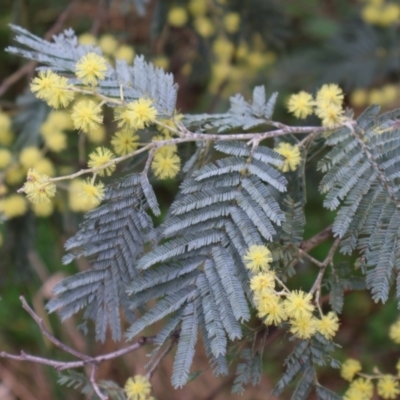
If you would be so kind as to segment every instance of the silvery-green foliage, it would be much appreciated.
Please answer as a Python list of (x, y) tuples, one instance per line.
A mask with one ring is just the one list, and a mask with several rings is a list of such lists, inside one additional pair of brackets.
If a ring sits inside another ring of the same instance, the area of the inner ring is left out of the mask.
[(226, 113), (218, 114), (209, 114), (185, 115), (184, 122), (186, 126), (202, 127), (208, 129), (216, 128), (218, 132), (222, 132), (236, 128), (241, 128), (246, 130), (260, 125), (264, 125), (270, 121), (274, 110), (278, 93), (274, 93), (266, 100), (265, 86), (257, 86), (254, 90), (252, 103), (246, 101), (242, 95), (236, 94), (230, 98), (230, 108)]
[[(400, 133), (396, 119), (400, 116), (400, 110), (395, 110), (378, 116), (379, 106), (370, 106), (357, 120), (357, 124), (351, 127), (344, 127), (331, 134), (327, 139), (327, 144), (333, 147), (320, 162), (319, 167), (324, 174), (320, 187), (320, 191), (327, 194), (323, 205), (330, 210), (338, 210), (332, 229), (335, 236), (341, 238), (341, 251), (345, 254), (350, 254), (357, 249), (362, 253), (361, 266), (366, 272), (366, 283), (371, 292), (375, 301), (387, 301), (390, 286), (397, 274), (400, 264), (398, 241), (400, 217), (399, 179), (400, 153)], [(400, 286), (397, 284), (397, 296), (400, 300)]]
[[(171, 116), (175, 109), (177, 90), (177, 86), (174, 82), (173, 76), (145, 61), (143, 56), (136, 56), (131, 67), (123, 60), (118, 60), (114, 69), (109, 63), (105, 79), (100, 82), (98, 91), (109, 97), (120, 98), (120, 91), (122, 86), (125, 100), (130, 101), (140, 98), (150, 98), (159, 115)], [(9, 25), (16, 34), (14, 39), (21, 47), (8, 46), (6, 51), (40, 63), (46, 65), (46, 68), (71, 78), (71, 82), (79, 85), (80, 81), (73, 76), (75, 69), (76, 63), (81, 57), (90, 52), (94, 52), (100, 55), (102, 54), (100, 48), (89, 45), (80, 45), (73, 30), (69, 28), (60, 34), (53, 37), (53, 42), (46, 41), (32, 34), (19, 26)]]
[(113, 337), (116, 341), (121, 338), (120, 307), (124, 312), (125, 316), (129, 321), (133, 322), (135, 318), (130, 301), (126, 293), (126, 288), (138, 275), (135, 264), (137, 259), (144, 251), (144, 244), (154, 241), (155, 237), (152, 220), (147, 213), (150, 206), (145, 190), (149, 190), (148, 186), (143, 185), (144, 180), (142, 174), (132, 174), (115, 181), (107, 187), (104, 204), (87, 214), (77, 233), (66, 242), (65, 247), (69, 253), (64, 257), (63, 261), (66, 265), (76, 258), (84, 256), (91, 261), (91, 269), (66, 278), (56, 285), (53, 290), (56, 296), (47, 305), (47, 309), (51, 312), (58, 310), (62, 319), (66, 319), (80, 310), (85, 309), (84, 318), (95, 321), (97, 339), (104, 341), (108, 325), (111, 329)]
[[(146, 175), (142, 173), (126, 175), (108, 185), (104, 204), (87, 214), (77, 234), (66, 242), (65, 264), (82, 255), (90, 260), (92, 268), (62, 280), (54, 289), (56, 297), (47, 304), (48, 311), (58, 311), (64, 319), (84, 309), (84, 318), (95, 321), (97, 339), (105, 340), (108, 325), (115, 340), (121, 337), (120, 308), (130, 325), (124, 336), (130, 340), (157, 321), (166, 320), (155, 339), (154, 357), (170, 338), (178, 341), (172, 380), (174, 387), (181, 387), (188, 381), (199, 333), (215, 375), (228, 375), (227, 357), (231, 343), (244, 337), (243, 322), (250, 320), (252, 295), (249, 285), (250, 275), (243, 262), (243, 257), (250, 246), (267, 243), (274, 256), (272, 267), (282, 279), (293, 275), (305, 226), (303, 194), (292, 196), (304, 188), (305, 161), (295, 173), (282, 174), (279, 170), (284, 158), (265, 144), (252, 148), (249, 143), (221, 140), (214, 143), (200, 144), (184, 170), (186, 174), (179, 191), (162, 224), (156, 231), (148, 211), (158, 216), (160, 212), (156, 197)], [(317, 155), (319, 145), (325, 152), (318, 166), (323, 175), (320, 188), (325, 195), (324, 207), (337, 211), (332, 230), (340, 240), (340, 250), (345, 254), (362, 253), (357, 264), (366, 275), (365, 281), (375, 300), (387, 301), (390, 285), (397, 279), (397, 297), (400, 298), (399, 206), (400, 150), (399, 109), (379, 116), (379, 106), (370, 106), (358, 119), (320, 139), (312, 150)], [(115, 69), (110, 66), (105, 80), (99, 86), (101, 94), (118, 98), (122, 86), (125, 99), (151, 98), (160, 115), (171, 115), (175, 110), (176, 88), (172, 76), (136, 57), (132, 67), (119, 60)], [(338, 363), (330, 357), (335, 345), (316, 334), (312, 339), (299, 341), (286, 361), (286, 370), (275, 389), (275, 394), (280, 395), (287, 385), (297, 380), (294, 398), (305, 399), (314, 387), (321, 399), (337, 399), (336, 395), (318, 384), (314, 367), (328, 365), (336, 369)], [(232, 96), (227, 113), (184, 116), (185, 126), (205, 131), (243, 130), (270, 124), (277, 94), (267, 99), (264, 87), (255, 87), (251, 103), (240, 95)], [(91, 51), (100, 52), (98, 48), (79, 45), (71, 29), (55, 37), (52, 43), (40, 39), (21, 28), (13, 26), (20, 48), (9, 47), (10, 52), (38, 61), (57, 72), (71, 77), (79, 57)], [(340, 313), (343, 305), (343, 290), (364, 288), (364, 281), (345, 265), (332, 263), (322, 281), (322, 288), (329, 290), (332, 309)], [(258, 382), (261, 372), (261, 354), (256, 351), (246, 350), (238, 367), (234, 391), (241, 392), (245, 384)], [(301, 185), (292, 187), (301, 178)]]

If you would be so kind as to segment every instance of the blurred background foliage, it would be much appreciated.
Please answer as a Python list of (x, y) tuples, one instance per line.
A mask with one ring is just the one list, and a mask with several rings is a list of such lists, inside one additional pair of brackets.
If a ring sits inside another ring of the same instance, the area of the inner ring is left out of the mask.
[[(289, 94), (302, 90), (313, 91), (323, 83), (338, 83), (346, 92), (346, 103), (357, 116), (366, 105), (379, 102), (385, 110), (398, 107), (400, 102), (400, 1), (358, 0), (188, 0), (1, 0), (0, 27), (0, 50), (10, 44), (9, 23), (21, 25), (36, 35), (48, 38), (68, 27), (73, 27), (82, 43), (97, 43), (110, 61), (121, 58), (131, 62), (135, 54), (144, 54), (146, 59), (172, 73), (179, 86), (177, 110), (182, 113), (222, 112), (227, 109), (229, 96), (238, 92), (249, 98), (255, 85), (265, 85), (268, 93), (280, 91), (274, 120), (290, 124), (298, 124), (286, 111), (285, 104)], [(84, 260), (67, 267), (61, 265), (64, 241), (75, 233), (86, 208), (75, 201), (79, 180), (61, 188), (53, 204), (46, 207), (30, 207), (16, 192), (24, 180), (27, 167), (31, 166), (51, 176), (70, 173), (85, 166), (86, 155), (99, 144), (108, 143), (115, 127), (109, 117), (105, 128), (89, 135), (74, 133), (68, 116), (65, 112), (51, 112), (45, 104), (30, 95), (27, 84), (34, 75), (35, 64), (0, 51), (0, 242), (0, 350), (18, 353), (20, 349), (49, 358), (65, 359), (65, 355), (42, 338), (39, 329), (21, 307), (18, 296), (24, 294), (57, 337), (85, 353), (98, 354), (120, 348), (124, 343), (95, 343), (75, 329), (79, 321), (72, 318), (62, 325), (56, 316), (47, 316), (42, 308), (51, 296), (51, 288), (64, 276), (88, 268)], [(340, 360), (349, 357), (359, 358), (367, 370), (377, 366), (386, 372), (395, 372), (395, 366), (387, 363), (400, 357), (400, 351), (388, 339), (388, 326), (398, 317), (394, 300), (383, 306), (372, 302), (368, 293), (350, 293), (346, 296), (340, 331), (335, 341), (341, 345), (335, 354)], [(47, 367), (0, 360), (0, 398), (5, 400), (70, 399), (85, 398), (72, 389), (57, 385), (57, 373)], [(160, 399), (210, 399), (240, 398), (229, 394), (234, 375), (216, 381), (207, 367), (206, 357), (200, 347), (193, 365), (199, 375), (182, 390), (173, 391), (169, 381), (173, 355), (166, 358), (153, 379), (155, 395)], [(264, 354), (264, 374), (260, 387), (248, 388), (242, 399), (264, 399), (281, 374), (283, 360), (290, 350), (278, 331), (271, 331)], [(322, 198), (317, 189), (321, 177), (316, 171), (316, 160), (311, 160), (308, 170), (305, 238), (309, 238), (329, 226), (334, 214), (322, 208)], [(101, 364), (99, 378), (111, 379), (123, 385), (128, 376), (143, 372), (147, 353), (143, 350), (115, 361)], [(289, 284), (293, 287), (308, 289), (317, 273), (314, 267), (304, 263), (297, 267), (298, 273)], [(159, 200), (165, 213), (178, 188), (178, 182), (155, 183)], [(321, 371), (320, 382), (341, 393), (346, 386), (336, 370)], [(329, 249), (329, 242), (313, 250), (313, 257), (323, 259)], [(59, 132), (56, 140), (49, 140), (48, 130)], [(318, 124), (311, 116), (304, 124)]]

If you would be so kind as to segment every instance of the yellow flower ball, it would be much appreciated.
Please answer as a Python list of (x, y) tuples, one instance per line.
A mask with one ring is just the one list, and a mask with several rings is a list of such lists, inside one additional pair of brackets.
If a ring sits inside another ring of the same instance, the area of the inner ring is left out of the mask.
[(9, 166), (12, 160), (12, 154), (9, 150), (5, 149), (0, 149), (0, 170), (4, 169)]
[(207, 38), (211, 37), (214, 33), (215, 32), (215, 28), (211, 20), (207, 17), (205, 17), (201, 16), (196, 18), (193, 23), (195, 29), (201, 37)]
[(25, 214), (28, 210), (26, 201), (23, 195), (16, 194), (12, 194), (5, 198), (0, 200), (0, 211), (3, 215), (9, 219), (19, 217)]
[(21, 152), (19, 156), (19, 160), (22, 166), (26, 167), (24, 168), (29, 168), (34, 166), (42, 157), (42, 153), (41, 152), (38, 148), (33, 146), (28, 146), (30, 147), (25, 147)]
[(115, 59), (119, 59), (124, 60), (129, 64), (131, 64), (135, 56), (135, 51), (132, 46), (131, 46), (124, 44), (120, 46), (119, 46), (117, 50), (115, 51), (114, 56)]
[(41, 217), (44, 218), (48, 217), (53, 214), (54, 210), (54, 204), (51, 202), (47, 202), (45, 203), (41, 203), (33, 204), (32, 206), (32, 210), (37, 217)]
[(90, 45), (95, 46), (97, 43), (97, 38), (93, 35), (90, 33), (84, 33), (78, 36), (78, 42), (82, 45)]
[(171, 9), (168, 13), (167, 19), (169, 24), (173, 27), (179, 28), (184, 26), (187, 22), (188, 18), (185, 8), (177, 6), (176, 6), (172, 8)]
[(100, 43), (98, 43), (103, 53), (107, 55), (112, 55), (116, 50), (118, 46), (118, 41), (110, 34), (105, 34), (100, 37), (99, 42)]
[(344, 379), (348, 381), (352, 381), (357, 373), (361, 371), (362, 369), (361, 363), (357, 360), (353, 359), (347, 359), (341, 366), (341, 375)]
[(241, 20), (240, 17), (239, 13), (235, 12), (229, 12), (224, 16), (223, 20), (223, 24), (227, 32), (232, 34), (237, 32), (239, 29)]

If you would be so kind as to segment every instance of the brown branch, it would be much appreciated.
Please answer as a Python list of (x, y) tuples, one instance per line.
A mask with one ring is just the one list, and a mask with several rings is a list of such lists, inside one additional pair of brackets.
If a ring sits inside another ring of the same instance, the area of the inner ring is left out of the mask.
[(305, 241), (301, 242), (299, 248), (303, 251), (307, 253), (316, 247), (320, 244), (332, 237), (332, 225), (330, 225), (320, 232), (313, 237)]
[[(13, 85), (26, 75), (32, 74), (35, 68), (37, 63), (34, 61), (30, 61), (30, 62), (22, 66), (15, 72), (5, 79), (0, 86), (0, 97)], [(46, 40), (50, 40), (53, 35), (61, 31), (65, 23), (73, 9), (75, 5), (76, 1), (72, 1), (68, 7), (63, 11), (57, 19), (53, 26), (48, 30), (44, 37)]]
[(94, 390), (98, 397), (102, 400), (107, 400), (108, 398), (108, 396), (103, 395), (103, 394), (98, 386), (96, 381), (95, 378), (95, 374), (97, 369), (97, 365), (93, 365), (90, 376), (90, 381)]
[(177, 337), (173, 337), (169, 346), (167, 346), (159, 357), (154, 363), (147, 373), (146, 376), (146, 378), (150, 380), (156, 370), (161, 362), (168, 354), (173, 348), (174, 347), (178, 340), (178, 338)]
[(26, 310), (38, 325), (43, 335), (47, 337), (53, 344), (64, 351), (73, 355), (82, 360), (78, 361), (58, 361), (32, 355), (21, 351), (20, 355), (11, 354), (6, 352), (1, 352), (0, 357), (2, 357), (19, 361), (29, 361), (50, 366), (60, 371), (63, 370), (81, 367), (88, 365), (92, 365), (96, 366), (102, 362), (116, 358), (136, 350), (147, 344), (152, 343), (155, 337), (142, 337), (135, 343), (125, 348), (99, 356), (93, 357), (86, 355), (75, 350), (61, 342), (50, 333), (43, 323), (42, 319), (31, 309), (22, 295), (20, 298), (24, 309)]

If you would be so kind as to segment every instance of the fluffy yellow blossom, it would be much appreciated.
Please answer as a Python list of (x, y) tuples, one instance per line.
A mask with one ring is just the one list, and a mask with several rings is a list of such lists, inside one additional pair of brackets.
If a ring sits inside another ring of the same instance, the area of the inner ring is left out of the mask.
[[(104, 191), (104, 186), (101, 188), (102, 182), (92, 186), (98, 189), (90, 191), (90, 187), (86, 186), (86, 184), (92, 185), (91, 182), (86, 182), (80, 179), (76, 179), (71, 182), (69, 188), (69, 192), (68, 201), (70, 209), (75, 212), (86, 212), (91, 210), (98, 206), (100, 202), (103, 197)], [(84, 188), (86, 190), (86, 196)]]
[(159, 179), (172, 179), (177, 175), (180, 170), (181, 162), (179, 157), (173, 148), (169, 146), (164, 146), (164, 147), (156, 151), (151, 166), (155, 176)]
[(176, 6), (172, 8), (171, 8), (168, 14), (167, 18), (169, 25), (173, 26), (178, 28), (184, 26), (187, 22), (188, 18), (186, 10), (182, 7)]
[(354, 90), (350, 96), (350, 103), (355, 107), (361, 107), (366, 105), (368, 97), (368, 94), (366, 90), (361, 88), (359, 89)]
[[(50, 112), (45, 122), (49, 127), (53, 127), (53, 129), (62, 131), (65, 130), (72, 130), (73, 128), (73, 122), (70, 116), (66, 111), (58, 110), (52, 110), (54, 111)], [(43, 136), (47, 133), (43, 132)]]
[(25, 176), (26, 170), (18, 164), (16, 164), (9, 167), (6, 173), (5, 179), (6, 183), (10, 185), (14, 185), (18, 184), (22, 182)]
[(100, 38), (98, 43), (103, 53), (107, 55), (112, 55), (116, 50), (118, 46), (118, 42), (112, 35), (108, 34), (103, 34)]
[(336, 314), (332, 312), (329, 312), (328, 314), (324, 316), (319, 320), (316, 321), (316, 327), (317, 331), (321, 334), (327, 339), (329, 340), (333, 338), (336, 334), (339, 328), (339, 322), (338, 318)]
[(389, 336), (391, 340), (397, 344), (400, 344), (400, 320), (398, 320), (390, 326), (389, 331)]
[(214, 55), (219, 59), (223, 61), (230, 61), (231, 58), (235, 49), (234, 44), (230, 41), (224, 37), (219, 37), (214, 40), (212, 47)]
[(264, 319), (264, 323), (267, 325), (278, 325), (287, 319), (287, 315), (283, 307), (281, 298), (274, 293), (266, 291), (259, 296), (256, 304), (259, 316)]
[(252, 245), (248, 250), (243, 259), (247, 269), (248, 269), (254, 273), (258, 273), (259, 272), (268, 270), (270, 264), (273, 260), (272, 255), (270, 251), (266, 246), (262, 245)]
[(315, 319), (310, 315), (303, 315), (296, 318), (290, 320), (290, 332), (296, 336), (301, 339), (310, 339), (316, 332), (316, 323)]
[[(89, 155), (89, 159), (88, 166), (91, 168), (99, 168), (110, 162), (114, 158), (114, 154), (108, 149), (104, 147), (99, 147)], [(112, 164), (98, 171), (99, 176), (110, 176), (116, 168), (115, 164)]]
[(0, 110), (0, 131), (9, 131), (11, 127), (11, 119), (8, 114), (5, 113)]
[(84, 132), (85, 135), (91, 143), (99, 144), (105, 141), (107, 132), (106, 131), (105, 127), (102, 125), (98, 125), (98, 126), (91, 130), (87, 132)]
[(48, 98), (48, 93), (57, 85), (59, 76), (50, 70), (43, 71), (39, 71), (38, 77), (34, 78), (30, 86), (31, 91), (34, 93), (37, 98), (44, 100)]
[(54, 205), (52, 202), (48, 202), (46, 203), (40, 203), (34, 204), (32, 205), (32, 209), (34, 213), (36, 216), (45, 218), (48, 217), (53, 214), (54, 210)]
[(2, 184), (1, 186), (0, 184), (0, 196), (3, 196), (8, 193), (8, 189), (7, 186)]
[(380, 20), (380, 14), (381, 16), (380, 8), (375, 5), (371, 4), (368, 4), (368, 5), (364, 7), (361, 13), (361, 16), (364, 21), (369, 24), (376, 25), (374, 24), (379, 24)]
[(377, 89), (374, 89), (370, 90), (368, 97), (368, 104), (370, 105), (374, 104), (378, 104), (382, 105), (384, 102), (384, 98), (383, 94), (381, 90), (376, 88)]
[(344, 118), (343, 114), (344, 112), (340, 106), (333, 104), (323, 103), (317, 107), (315, 112), (318, 117), (322, 120), (322, 125), (328, 127), (332, 127), (343, 122)]
[(273, 289), (275, 286), (275, 272), (273, 271), (266, 271), (268, 272), (258, 273), (259, 274), (253, 276), (250, 281), (250, 287), (253, 292), (258, 293), (266, 289)]
[(369, 400), (372, 398), (374, 390), (374, 386), (372, 382), (368, 379), (358, 378), (351, 383), (348, 389), (344, 395), (343, 400)]
[(14, 134), (9, 130), (1, 130), (0, 128), (0, 144), (4, 146), (9, 146), (12, 142), (14, 139)]
[(277, 153), (281, 154), (284, 158), (284, 164), (277, 168), (284, 172), (295, 171), (301, 162), (301, 154), (298, 146), (287, 143), (281, 142), (276, 149), (274, 149)]
[(22, 165), (26, 168), (29, 168), (34, 166), (42, 157), (42, 155), (40, 151), (37, 147), (31, 146), (29, 146), (24, 148), (21, 152), (19, 156), (19, 160)]
[(200, 16), (194, 20), (193, 24), (195, 29), (201, 37), (208, 38), (210, 37), (214, 34), (215, 30), (214, 26), (212, 22), (208, 17)]
[(247, 54), (246, 60), (249, 67), (254, 70), (257, 71), (269, 65), (273, 64), (276, 60), (276, 58), (277, 58), (275, 53), (271, 51), (265, 52), (255, 51), (253, 51)]
[(384, 376), (378, 380), (377, 387), (377, 391), (379, 396), (380, 396), (384, 399), (396, 399), (400, 392), (399, 382), (392, 376), (390, 375), (386, 375)]
[(152, 101), (149, 99), (142, 98), (135, 101), (131, 102), (124, 108), (117, 111), (116, 119), (118, 122), (118, 126), (121, 127), (135, 129), (142, 129), (149, 125), (155, 121), (157, 116), (157, 111), (154, 107)]
[(167, 57), (163, 56), (158, 56), (153, 59), (153, 64), (157, 67), (161, 68), (165, 70), (168, 70), (169, 66), (169, 61)]
[(90, 179), (88, 178), (83, 183), (81, 187), (80, 195), (84, 200), (89, 202), (96, 206), (101, 202), (104, 196), (104, 184), (101, 182), (97, 183), (92, 183)]
[(316, 101), (317, 105), (324, 104), (333, 104), (339, 106), (341, 106), (343, 102), (344, 96), (342, 89), (336, 84), (324, 84), (318, 91), (316, 97)]
[(67, 145), (67, 140), (66, 136), (63, 132), (59, 131), (54, 131), (53, 134), (45, 136), (44, 141), (46, 146), (49, 150), (57, 153), (62, 151), (62, 150), (66, 149)]
[(97, 38), (93, 35), (92, 34), (87, 32), (88, 33), (84, 33), (78, 36), (78, 42), (82, 45), (90, 45), (95, 46), (97, 43)]
[(73, 107), (71, 117), (73, 121), (75, 129), (80, 130), (84, 132), (88, 132), (97, 128), (101, 124), (103, 119), (101, 107), (92, 100), (79, 100)]
[(299, 92), (299, 93), (291, 95), (288, 102), (288, 108), (289, 112), (293, 113), (296, 118), (304, 119), (305, 118), (313, 113), (314, 100), (311, 94), (304, 91)]
[(132, 378), (130, 378), (126, 381), (124, 389), (128, 399), (131, 400), (147, 400), (150, 395), (151, 391), (151, 385), (148, 379), (145, 376), (137, 375)]
[(41, 174), (47, 175), (51, 177), (55, 176), (55, 169), (53, 163), (47, 158), (42, 158), (36, 163), (35, 163), (34, 167), (37, 172)]
[(344, 379), (348, 381), (352, 381), (357, 373), (361, 371), (362, 367), (359, 361), (354, 359), (347, 359), (341, 366), (341, 375)]
[(6, 217), (10, 219), (24, 215), (27, 211), (27, 206), (26, 201), (22, 195), (17, 194), (13, 194), (9, 196), (0, 200), (0, 212)]
[(190, 0), (189, 5), (188, 3), (188, 8), (190, 12), (193, 16), (197, 16), (204, 15), (207, 11), (207, 2), (203, 0)]
[(97, 85), (98, 81), (105, 79), (105, 74), (107, 70), (107, 64), (105, 59), (94, 52), (90, 52), (82, 57), (77, 61), (76, 66), (75, 72), (77, 77), (81, 79), (84, 84), (93, 86)]
[(66, 107), (73, 101), (75, 94), (70, 90), (72, 86), (68, 84), (68, 80), (64, 77), (58, 77), (57, 85), (48, 91), (47, 98), (44, 99), (50, 107), (57, 109)]
[(137, 149), (139, 142), (139, 136), (133, 132), (128, 130), (121, 130), (123, 131), (116, 132), (114, 136), (111, 140), (112, 145), (116, 154), (119, 155), (125, 155), (134, 151)]
[(117, 50), (115, 51), (114, 56), (115, 59), (119, 59), (124, 60), (129, 64), (131, 64), (135, 56), (135, 51), (132, 46), (131, 46), (124, 44), (120, 46), (119, 46)]
[(4, 146), (8, 146), (12, 143), (14, 136), (11, 131), (11, 118), (5, 113), (0, 110), (0, 144)]
[(38, 77), (34, 78), (30, 86), (31, 90), (36, 96), (38, 98), (46, 101), (48, 105), (54, 108), (62, 108), (67, 107), (74, 98), (74, 93), (70, 90), (72, 85), (69, 85), (67, 79), (56, 74), (49, 70), (44, 71), (40, 71)]
[(286, 298), (284, 302), (284, 306), (285, 310), (290, 318), (298, 319), (304, 317), (311, 318), (311, 315), (314, 310), (314, 306), (311, 303), (312, 295), (303, 291), (299, 290), (300, 291), (293, 290)]
[(239, 13), (235, 12), (228, 12), (223, 18), (223, 24), (227, 32), (232, 34), (235, 33), (239, 30), (240, 24), (240, 17)]
[(400, 15), (400, 6), (397, 4), (393, 2), (388, 2), (382, 7), (381, 14), (379, 20), (380, 25), (383, 26), (389, 26), (399, 21)]
[(0, 149), (0, 170), (5, 169), (11, 162), (12, 158), (12, 154), (9, 150), (5, 149)]
[(33, 203), (39, 203), (50, 202), (50, 199), (55, 196), (56, 191), (56, 187), (54, 183), (48, 181), (49, 179), (48, 175), (43, 175), (39, 174), (35, 169), (29, 169), (27, 176), (27, 181), (24, 186), (23, 189), (26, 194), (28, 199)]

